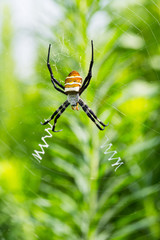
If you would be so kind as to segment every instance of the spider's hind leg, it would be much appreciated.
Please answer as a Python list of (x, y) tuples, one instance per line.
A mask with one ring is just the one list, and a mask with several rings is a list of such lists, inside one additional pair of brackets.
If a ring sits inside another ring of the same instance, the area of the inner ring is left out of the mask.
[[(53, 82), (53, 84), (55, 88), (55, 83), (60, 87), (63, 89), (65, 89), (63, 85), (62, 84), (58, 82), (59, 81), (55, 79), (53, 75), (52, 69), (51, 68), (49, 58), (50, 60), (50, 54), (51, 44), (49, 44), (48, 52), (47, 61), (47, 66), (50, 73), (52, 84)], [(56, 89), (59, 90), (59, 89), (60, 88)]]
[(91, 48), (92, 52), (90, 64), (88, 73), (81, 87), (80, 92), (80, 96), (86, 88), (87, 88), (90, 83), (90, 81), (92, 77), (92, 69), (94, 61), (94, 55), (93, 44), (93, 40), (91, 40)]

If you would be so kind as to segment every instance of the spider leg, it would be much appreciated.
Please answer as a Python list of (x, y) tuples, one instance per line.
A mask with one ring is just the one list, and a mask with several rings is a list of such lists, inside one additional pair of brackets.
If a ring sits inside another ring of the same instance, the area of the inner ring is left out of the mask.
[(66, 96), (66, 93), (62, 90), (56, 86), (56, 84), (60, 86), (58, 87), (62, 87), (60, 88), (65, 89), (63, 85), (58, 82), (59, 81), (54, 78), (52, 70), (50, 64), (49, 60), (50, 56), (50, 52), (51, 44), (49, 44), (48, 53), (47, 62), (47, 66), (49, 70), (51, 78), (52, 83), (56, 90), (58, 90), (60, 92), (64, 93)]
[(51, 76), (51, 80), (53, 84), (55, 89), (64, 94), (67, 95), (64, 91), (57, 87), (53, 79), (52, 78)]
[(54, 132), (58, 132), (63, 130), (62, 129), (57, 131), (55, 131), (55, 127), (57, 122), (57, 120), (65, 110), (70, 104), (67, 100), (64, 105), (60, 111), (57, 115), (55, 119), (54, 120), (54, 124), (52, 128), (53, 133)]
[[(85, 104), (88, 108), (88, 110), (97, 121), (104, 127), (108, 126), (110, 124), (108, 123), (109, 124), (104, 124), (95, 114), (89, 107)], [(82, 99), (80, 100), (83, 101)], [(83, 102), (83, 103), (84, 103), (85, 102)]]
[(94, 57), (93, 44), (93, 40), (91, 40), (91, 46), (92, 52), (90, 64), (88, 73), (84, 81), (80, 90), (80, 96), (83, 92), (88, 86), (92, 77), (92, 69), (94, 61)]
[(68, 105), (68, 100), (66, 100), (56, 111), (52, 114), (51, 118), (43, 123), (41, 122), (42, 125), (45, 125), (51, 121), (57, 114), (60, 110), (66, 106), (67, 103)]
[[(100, 130), (104, 130), (107, 125), (108, 127), (108, 124), (106, 125), (98, 119), (96, 115), (94, 113), (84, 102), (80, 97), (79, 102), (79, 103), (82, 108), (87, 115), (96, 125)], [(103, 127), (103, 129), (98, 123), (97, 125), (96, 119)]]

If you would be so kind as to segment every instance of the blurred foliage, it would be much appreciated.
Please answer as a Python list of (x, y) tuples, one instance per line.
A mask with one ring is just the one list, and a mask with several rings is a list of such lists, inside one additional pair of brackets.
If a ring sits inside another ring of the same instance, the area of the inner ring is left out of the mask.
[[(11, 14), (9, 8), (4, 8), (1, 32), (0, 61), (0, 100), (1, 110), (0, 189), (0, 239), (5, 240), (29, 239), (54, 240), (64, 239), (69, 240), (85, 239), (90, 240), (124, 240), (135, 239), (156, 240), (160, 239), (159, 217), (160, 203), (159, 197), (160, 191), (159, 179), (160, 171), (159, 152), (160, 140), (159, 109), (160, 49), (160, 2), (147, 0), (139, 1), (111, 1), (71, 0), (65, 1), (53, 0), (64, 14), (57, 24), (51, 27), (52, 39), (46, 39), (45, 35), (39, 35), (38, 30), (34, 29), (34, 34), (38, 47), (34, 73), (25, 82), (15, 72), (15, 63), (12, 50), (15, 34)], [(69, 106), (58, 121), (56, 128), (64, 130), (59, 133), (53, 133), (53, 137), (46, 140), (50, 147), (45, 149), (45, 154), (39, 163), (32, 155), (34, 149), (39, 150), (38, 144), (42, 143), (41, 137), (46, 136), (45, 127), (39, 123), (47, 118), (65, 101), (65, 97), (53, 88), (46, 65), (48, 43), (52, 43), (51, 56), (51, 65), (56, 78), (62, 83), (71, 70), (78, 70), (83, 78), (87, 75), (91, 53), (90, 44), (91, 32), (93, 36), (95, 51), (95, 61), (93, 69), (93, 77), (89, 87), (82, 96), (84, 100), (96, 113), (103, 122), (111, 124), (101, 133), (82, 110), (74, 112)], [(108, 161), (109, 155), (104, 153), (109, 143), (113, 144), (109, 151), (117, 151), (115, 157), (121, 157), (124, 164), (119, 167), (116, 172), (114, 164), (116, 160)], [(104, 16), (103, 29), (97, 23), (100, 18)], [(105, 134), (109, 139), (104, 148), (100, 148), (106, 141)]]

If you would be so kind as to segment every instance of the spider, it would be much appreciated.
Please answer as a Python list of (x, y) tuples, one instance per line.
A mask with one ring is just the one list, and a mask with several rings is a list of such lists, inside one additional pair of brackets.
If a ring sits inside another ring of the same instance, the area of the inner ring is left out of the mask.
[[(82, 85), (82, 78), (78, 72), (77, 71), (73, 71), (66, 77), (65, 82), (65, 86), (64, 86), (55, 79), (53, 75), (49, 60), (50, 56), (51, 43), (50, 45), (49, 43), (47, 62), (47, 66), (49, 70), (51, 78), (51, 81), (55, 89), (64, 94), (67, 95), (67, 99), (53, 114), (50, 119), (46, 121), (43, 123), (41, 122), (42, 125), (46, 125), (48, 123), (55, 117), (54, 122), (52, 129), (53, 132), (58, 132), (63, 130), (61, 130), (55, 131), (55, 127), (58, 119), (68, 106), (71, 105), (72, 109), (75, 110), (79, 110), (78, 105), (79, 104), (87, 115), (96, 125), (100, 130), (104, 130), (107, 125), (108, 127), (108, 124), (106, 125), (98, 119), (94, 112), (92, 111), (80, 97), (80, 96), (88, 86), (92, 77), (93, 58), (93, 40), (91, 40), (91, 48), (92, 52), (90, 64), (88, 73)], [(59, 87), (56, 86), (58, 85)]]

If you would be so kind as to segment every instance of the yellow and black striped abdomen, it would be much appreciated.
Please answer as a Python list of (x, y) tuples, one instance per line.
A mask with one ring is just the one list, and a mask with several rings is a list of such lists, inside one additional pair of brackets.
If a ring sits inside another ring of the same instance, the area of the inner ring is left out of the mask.
[(82, 78), (78, 72), (76, 71), (72, 71), (67, 77), (65, 80), (65, 92), (79, 92), (79, 90), (81, 86), (82, 82)]

